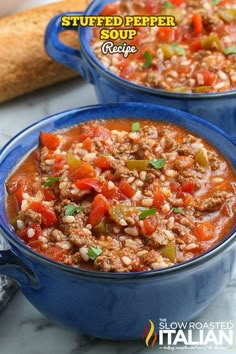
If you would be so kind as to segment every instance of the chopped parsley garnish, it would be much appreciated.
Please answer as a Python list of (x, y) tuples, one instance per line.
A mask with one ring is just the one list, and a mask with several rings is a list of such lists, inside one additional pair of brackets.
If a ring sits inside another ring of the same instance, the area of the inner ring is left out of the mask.
[(91, 260), (95, 260), (102, 252), (102, 250), (99, 246), (97, 247), (90, 246), (88, 252), (88, 256)]
[(171, 45), (174, 50), (175, 50), (178, 55), (185, 55), (185, 51), (184, 48), (183, 48), (176, 43), (172, 43)]
[(65, 216), (70, 216), (76, 213), (76, 214), (80, 213), (83, 209), (84, 208), (80, 206), (76, 206), (72, 204), (68, 204), (67, 206), (66, 204), (65, 211)]
[(156, 212), (156, 208), (150, 208), (152, 209), (147, 209), (141, 213), (139, 215), (139, 220), (141, 220), (147, 217), (155, 214)]
[(138, 122), (134, 122), (132, 125), (132, 132), (139, 132), (140, 128), (140, 123)]
[(120, 43), (116, 45), (118, 46), (122, 46), (126, 43), (124, 42), (120, 42)]
[(232, 46), (228, 46), (230, 47), (224, 49), (224, 54), (228, 55), (231, 54), (236, 54), (236, 47), (231, 45)]
[(178, 207), (174, 207), (173, 210), (175, 213), (179, 213), (180, 214), (185, 215), (185, 214), (182, 208)]
[(223, 0), (213, 0), (211, 1), (212, 5), (217, 5)]
[(48, 187), (53, 185), (55, 182), (59, 181), (60, 177), (51, 177), (47, 179), (44, 185), (44, 187)]
[(163, 9), (172, 8), (174, 7), (172, 3), (168, 1), (166, 1), (162, 6)]
[(145, 69), (148, 68), (151, 64), (153, 58), (150, 52), (149, 51), (145, 51), (144, 55), (145, 61), (143, 65), (144, 70)]
[(149, 161), (152, 166), (156, 169), (160, 169), (164, 167), (165, 165), (165, 160), (167, 159), (163, 158), (162, 158), (155, 160), (151, 160)]

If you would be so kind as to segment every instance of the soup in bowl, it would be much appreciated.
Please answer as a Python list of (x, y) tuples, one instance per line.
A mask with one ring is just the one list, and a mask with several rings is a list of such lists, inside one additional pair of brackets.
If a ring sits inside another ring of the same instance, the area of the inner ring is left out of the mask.
[(19, 238), (27, 245), (40, 254), (68, 265), (106, 272), (135, 272), (164, 268), (186, 261), (202, 254), (219, 242), (233, 227), (235, 220), (236, 198), (236, 180), (233, 170), (216, 149), (209, 145), (202, 139), (175, 125), (163, 122), (125, 120), (121, 119), (92, 121), (64, 130), (53, 133), (42, 131), (39, 136), (38, 147), (17, 169), (6, 183), (8, 193), (7, 204), (9, 218)]
[(41, 312), (57, 323), (77, 329), (86, 334), (102, 338), (123, 340), (141, 338), (146, 320), (151, 318), (157, 326), (159, 318), (167, 318), (168, 322), (175, 321), (190, 321), (206, 308), (226, 285), (233, 271), (235, 256), (235, 227), (233, 214), (235, 210), (235, 144), (224, 132), (203, 120), (181, 111), (155, 105), (131, 103), (85, 107), (57, 114), (36, 123), (13, 138), (2, 150), (0, 156), (0, 197), (0, 229), (9, 246), (9, 250), (1, 251), (0, 272), (16, 279), (24, 295)]
[[(55, 17), (49, 24), (45, 38), (45, 46), (49, 55), (59, 62), (71, 67), (80, 72), (85, 79), (95, 85), (96, 93), (100, 103), (136, 101), (156, 103), (181, 109), (200, 116), (219, 126), (232, 136), (236, 135), (235, 118), (236, 114), (235, 101), (235, 10), (234, 5), (230, 0), (226, 2), (200, 1), (180, 1), (180, 3), (164, 1), (143, 2), (131, 1), (103, 1), (95, 0), (84, 13), (64, 14)], [(105, 28), (79, 27), (80, 50), (68, 47), (59, 41), (58, 36), (60, 32), (69, 29), (77, 30), (77, 27), (61, 27), (61, 17), (73, 15), (82, 16), (93, 16), (98, 14), (102, 17), (118, 15), (125, 17), (136, 14), (142, 21), (142, 14), (152, 16), (156, 15), (175, 16), (177, 27), (140, 26), (135, 23), (130, 25), (138, 34), (131, 40), (107, 39), (101, 40), (101, 32)], [(122, 53), (112, 53), (102, 54), (101, 49), (104, 42), (117, 46), (118, 50), (127, 45), (135, 45), (138, 51), (125, 57)]]

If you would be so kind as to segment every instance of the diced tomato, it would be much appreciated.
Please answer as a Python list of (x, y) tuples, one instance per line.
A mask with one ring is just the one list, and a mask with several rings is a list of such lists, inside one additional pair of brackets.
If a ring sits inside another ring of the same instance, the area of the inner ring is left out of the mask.
[(153, 206), (158, 209), (162, 206), (165, 200), (165, 196), (164, 195), (161, 191), (160, 189), (156, 189), (156, 190), (154, 194)]
[(80, 142), (82, 142), (88, 138), (93, 138), (94, 136), (94, 130), (86, 128), (88, 129), (85, 130), (79, 135), (78, 140)]
[(56, 245), (52, 247), (44, 252), (43, 255), (51, 259), (59, 262), (63, 262), (65, 258), (65, 257), (68, 253), (68, 250), (66, 250)]
[(20, 208), (23, 200), (23, 193), (26, 193), (31, 194), (32, 192), (32, 188), (29, 181), (25, 179), (20, 179), (17, 183), (17, 188), (14, 194), (15, 197), (18, 203), (18, 205)]
[(122, 193), (120, 189), (115, 186), (113, 187), (115, 188), (109, 188), (107, 182), (104, 182), (102, 186), (101, 192), (107, 199), (111, 200), (116, 199), (121, 200), (125, 200), (126, 198), (126, 196)]
[(182, 187), (179, 183), (175, 182), (171, 182), (170, 184), (170, 188), (172, 193), (175, 193), (177, 199), (178, 198), (184, 198), (184, 193), (183, 195)]
[(181, 170), (190, 168), (192, 167), (194, 163), (194, 159), (192, 157), (188, 156), (177, 156), (175, 162), (175, 166), (177, 170)]
[(214, 82), (216, 79), (216, 74), (206, 69), (202, 69), (198, 72), (203, 76), (204, 80), (204, 85), (209, 86), (211, 86)]
[(158, 225), (158, 222), (156, 218), (154, 217), (149, 217), (144, 219), (143, 220), (143, 229), (145, 236), (148, 236), (152, 234), (156, 229)]
[(135, 191), (133, 187), (128, 183), (124, 180), (119, 183), (119, 187), (122, 193), (123, 193), (128, 197), (130, 198), (134, 196), (135, 195)]
[(212, 223), (208, 221), (206, 221), (196, 226), (193, 231), (197, 238), (201, 241), (207, 241), (213, 239), (215, 235), (214, 234), (214, 227)]
[(224, 5), (228, 4), (232, 2), (229, 0), (221, 0), (221, 2), (217, 5), (220, 6), (226, 6)]
[(110, 204), (106, 198), (106, 197), (101, 194), (97, 194), (94, 199), (91, 205), (93, 207), (91, 208), (95, 208), (99, 205), (103, 205), (104, 209), (107, 211), (109, 210), (110, 206)]
[(203, 25), (202, 16), (198, 13), (194, 13), (192, 19), (194, 31), (197, 35), (198, 34), (202, 33), (203, 29)]
[(69, 172), (69, 176), (70, 180), (75, 181), (79, 179), (88, 178), (92, 178), (96, 177), (96, 172), (92, 165), (91, 164), (87, 162), (81, 161), (81, 162), (78, 168), (74, 169), (71, 169)]
[(32, 202), (29, 207), (31, 209), (40, 214), (41, 214), (42, 218), (42, 224), (48, 227), (52, 226), (56, 221), (57, 220), (56, 216), (54, 212), (50, 207), (46, 205), (41, 202)]
[(60, 143), (60, 141), (59, 137), (51, 133), (47, 132), (41, 132), (40, 135), (40, 141), (41, 145), (46, 147), (50, 150), (56, 150)]
[[(27, 242), (27, 244), (30, 239), (31, 243), (33, 241), (38, 240), (39, 237), (42, 233), (41, 227), (37, 224), (31, 224), (30, 226), (22, 230), (19, 234), (20, 238)], [(34, 235), (31, 237), (28, 236), (28, 232), (31, 233), (32, 231), (33, 230)]]
[(180, 6), (185, 0), (171, 0), (170, 2), (174, 5), (176, 6)]
[(110, 158), (107, 156), (99, 156), (95, 161), (95, 166), (101, 168), (102, 170), (109, 169), (111, 165), (110, 164)]
[(159, 29), (157, 33), (157, 38), (158, 36), (159, 41), (164, 42), (173, 42), (175, 39), (175, 32), (174, 28), (170, 27), (159, 27)]
[(55, 161), (52, 167), (52, 171), (54, 174), (54, 176), (56, 176), (60, 173), (59, 172), (63, 170), (65, 165), (65, 157), (63, 155), (57, 154), (55, 157)]
[(104, 217), (108, 211), (110, 207), (110, 203), (108, 201), (102, 194), (98, 194), (94, 199), (91, 206), (92, 206), (92, 210), (88, 218), (88, 220), (87, 222), (93, 226), (96, 226)]
[(192, 195), (194, 194), (195, 188), (195, 182), (193, 181), (182, 181), (182, 186), (181, 184), (182, 192), (191, 194)]
[(38, 251), (40, 250), (42, 245), (43, 245), (42, 241), (38, 240), (34, 240), (32, 241), (30, 240), (27, 244), (34, 250)]
[(190, 47), (192, 51), (196, 52), (202, 49), (202, 38), (200, 37), (198, 38), (196, 38), (192, 39), (191, 44), (190, 42)]
[(170, 184), (170, 189), (172, 193), (174, 193), (178, 192), (180, 188), (180, 184), (176, 182), (173, 182), (173, 180)]
[(100, 192), (101, 188), (101, 184), (99, 180), (96, 178), (84, 178), (76, 181), (75, 184), (79, 189), (84, 190), (89, 189), (93, 189), (97, 192)]
[(51, 201), (56, 199), (56, 197), (54, 193), (50, 189), (46, 188), (42, 188), (42, 189), (44, 196), (44, 200), (47, 201)]
[(101, 10), (100, 15), (103, 16), (109, 16), (117, 14), (118, 10), (118, 5), (115, 3), (109, 3)]
[(55, 162), (53, 166), (52, 167), (52, 171), (54, 172), (54, 176), (58, 176), (60, 171), (62, 171), (64, 169), (65, 163), (64, 161), (58, 161), (60, 162)]
[(86, 151), (91, 152), (92, 148), (92, 139), (89, 137), (88, 137), (83, 141), (82, 145), (83, 149), (88, 150)]
[(149, 15), (156, 15), (158, 13), (159, 9), (159, 5), (157, 1), (155, 0), (147, 0), (145, 6), (143, 10), (144, 12), (144, 14)]
[(87, 223), (92, 225), (93, 227), (99, 224), (99, 223), (103, 218), (106, 212), (103, 205), (99, 205), (92, 209), (91, 213), (90, 213), (88, 218)]

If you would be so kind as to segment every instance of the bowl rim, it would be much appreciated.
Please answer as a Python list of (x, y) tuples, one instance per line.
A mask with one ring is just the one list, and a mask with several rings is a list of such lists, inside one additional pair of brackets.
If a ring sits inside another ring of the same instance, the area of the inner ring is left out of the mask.
[[(104, 66), (100, 62), (94, 53), (91, 47), (90, 42), (86, 41), (85, 37), (84, 35), (86, 31), (92, 31), (92, 28), (88, 27), (78, 27), (78, 33), (79, 41), (81, 45), (81, 53), (84, 55), (91, 65), (103, 75), (116, 83), (127, 87), (128, 88), (156, 96), (161, 96), (169, 98), (180, 99), (192, 99), (196, 100), (209, 99), (215, 99), (223, 97), (232, 97), (236, 96), (236, 89), (221, 92), (199, 93), (188, 93), (174, 92), (157, 89), (140, 85), (130, 81), (126, 80), (115, 74)], [(97, 16), (97, 12), (94, 13), (94, 8), (100, 5), (105, 5), (102, 0), (93, 0), (85, 10), (84, 15), (88, 16), (96, 14)], [(118, 0), (113, 0), (114, 2)]]
[[(0, 222), (0, 229), (3, 233), (3, 237), (11, 244), (15, 246), (19, 250), (33, 258), (49, 265), (51, 265), (65, 272), (73, 273), (83, 277), (98, 278), (102, 279), (125, 280), (149, 278), (155, 276), (171, 276), (186, 270), (190, 270), (201, 265), (210, 259), (215, 258), (226, 249), (232, 247), (234, 242), (236, 241), (236, 224), (225, 238), (220, 240), (216, 245), (200, 255), (184, 262), (168, 267), (159, 269), (140, 272), (122, 272), (120, 273), (102, 272), (74, 267), (58, 262), (41, 255), (22, 242), (14, 232), (13, 228), (9, 229), (5, 223)], [(235, 144), (231, 137), (218, 127), (207, 121), (201, 118), (186, 112), (177, 109), (159, 105), (147, 103), (132, 102), (122, 103), (99, 104), (80, 107), (53, 114), (47, 117), (33, 123), (22, 130), (12, 137), (0, 150), (0, 167), (1, 165), (2, 156), (4, 158), (3, 162), (9, 155), (3, 156), (7, 149), (11, 148), (12, 144), (24, 137), (24, 135), (35, 129), (42, 124), (62, 118), (69, 117), (77, 113), (85, 111), (86, 112), (92, 109), (117, 109), (121, 107), (137, 108), (143, 106), (149, 106), (149, 108), (154, 108), (159, 107), (171, 113), (183, 113), (187, 118), (206, 126), (224, 136), (231, 144), (235, 145)], [(5, 210), (5, 200), (3, 197), (0, 202), (4, 204), (3, 207)], [(26, 155), (36, 147), (34, 147), (27, 151)], [(181, 127), (182, 125), (178, 123), (172, 123)], [(75, 124), (66, 126), (67, 129)], [(23, 160), (21, 159), (17, 164), (18, 164)], [(87, 118), (83, 121), (86, 122)], [(115, 119), (113, 116), (111, 119)], [(4, 189), (4, 186), (0, 187)], [(9, 173), (6, 178), (10, 175)]]

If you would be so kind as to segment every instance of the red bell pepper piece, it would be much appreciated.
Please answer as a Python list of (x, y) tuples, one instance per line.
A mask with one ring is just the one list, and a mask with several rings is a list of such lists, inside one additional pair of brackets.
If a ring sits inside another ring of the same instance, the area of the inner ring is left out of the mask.
[(111, 167), (110, 160), (108, 156), (99, 156), (95, 161), (95, 166), (101, 168), (102, 170), (109, 169)]
[(65, 257), (68, 253), (68, 250), (63, 249), (60, 247), (56, 245), (52, 247), (44, 252), (43, 255), (51, 259), (59, 262), (63, 262), (65, 258)]
[(158, 225), (158, 221), (157, 221), (156, 217), (149, 217), (144, 219), (143, 220), (143, 229), (145, 236), (148, 236), (152, 234), (156, 229)]
[(156, 189), (154, 196), (153, 205), (155, 208), (159, 209), (163, 204), (165, 200), (165, 196), (163, 194), (160, 189)]
[(128, 183), (124, 180), (119, 183), (119, 187), (122, 193), (123, 193), (129, 198), (133, 197), (135, 194), (135, 189)]
[(201, 241), (208, 241), (214, 238), (214, 227), (211, 222), (207, 221), (204, 222), (196, 226), (193, 231), (197, 238)]
[[(42, 233), (41, 227), (37, 224), (31, 224), (30, 226), (24, 229), (19, 233), (19, 237), (28, 243), (29, 239), (32, 242), (38, 240), (39, 237)], [(31, 237), (28, 236), (28, 232), (31, 228), (35, 234)]]
[(75, 184), (79, 189), (83, 190), (90, 189), (88, 190), (93, 189), (97, 192), (100, 192), (101, 188), (101, 184), (99, 180), (96, 178), (84, 178), (76, 181)]
[(195, 189), (195, 182), (193, 181), (183, 181), (182, 184), (181, 189), (182, 187), (182, 192), (192, 194), (193, 196)]
[(41, 145), (46, 147), (50, 150), (56, 150), (60, 143), (60, 141), (59, 137), (51, 133), (47, 132), (41, 132), (40, 135), (40, 141)]
[(108, 211), (110, 206), (110, 204), (107, 200), (102, 194), (98, 194), (94, 199), (92, 203), (92, 210), (88, 218), (87, 222), (93, 226), (93, 227), (99, 224), (99, 223), (104, 217)]
[(202, 16), (198, 13), (194, 13), (192, 19), (194, 31), (196, 34), (199, 34), (203, 32), (203, 25)]

